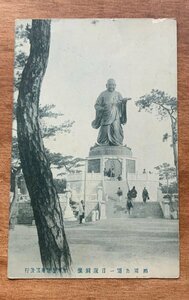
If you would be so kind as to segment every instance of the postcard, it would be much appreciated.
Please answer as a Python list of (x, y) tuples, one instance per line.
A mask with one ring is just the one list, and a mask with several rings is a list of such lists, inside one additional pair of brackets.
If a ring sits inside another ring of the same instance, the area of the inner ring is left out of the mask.
[(179, 278), (179, 223), (177, 117), (177, 44), (176, 19), (21, 19), (16, 21), (15, 32), (14, 91), (10, 201), (8, 269), (8, 277), (13, 279), (20, 278)]

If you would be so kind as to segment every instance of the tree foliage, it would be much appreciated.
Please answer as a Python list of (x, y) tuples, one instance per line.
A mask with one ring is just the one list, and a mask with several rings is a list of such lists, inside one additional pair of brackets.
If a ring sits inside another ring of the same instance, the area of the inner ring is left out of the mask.
[(176, 168), (171, 166), (171, 165), (167, 163), (164, 163), (154, 168), (159, 172), (159, 180), (166, 180), (167, 178), (170, 179), (176, 179)]
[(151, 93), (145, 95), (140, 97), (138, 101), (136, 101), (136, 105), (139, 107), (139, 111), (143, 110), (143, 109), (149, 112), (156, 111), (157, 111), (157, 116), (161, 119), (163, 119), (168, 117), (171, 115), (175, 120), (177, 117), (177, 101), (176, 97), (173, 97), (164, 92), (157, 89), (152, 89)]
[(174, 162), (176, 169), (176, 173), (177, 171), (178, 160), (177, 153), (177, 139), (178, 141), (177, 134), (177, 101), (176, 97), (173, 97), (164, 92), (157, 89), (152, 89), (152, 91), (148, 94), (141, 96), (138, 101), (136, 101), (135, 105), (139, 108), (139, 112), (143, 110), (144, 110), (151, 113), (155, 111), (157, 118), (161, 120), (165, 119), (169, 119), (171, 123), (171, 135), (167, 133), (164, 134), (163, 138), (163, 142), (167, 141), (170, 136), (172, 139), (171, 147), (172, 145), (173, 149)]
[(173, 194), (177, 194), (178, 192), (178, 186), (177, 181), (172, 181), (174, 182), (170, 182), (167, 189), (167, 185), (166, 184), (162, 184), (161, 182), (160, 186), (162, 193), (165, 194), (167, 193), (171, 195)]
[(64, 175), (68, 173), (79, 172), (80, 172), (79, 168), (84, 166), (84, 163), (85, 159), (78, 157), (74, 157), (70, 155), (64, 156), (60, 153), (51, 153), (50, 151), (46, 150), (47, 156), (51, 165), (57, 169), (63, 169), (63, 172), (62, 172), (57, 175)]
[[(44, 139), (46, 139), (54, 137), (58, 134), (60, 134), (69, 133), (74, 123), (74, 121), (67, 120), (57, 125), (53, 125), (49, 124), (49, 119), (56, 119), (63, 116), (63, 113), (54, 111), (55, 107), (55, 105), (47, 105), (43, 106), (39, 106), (39, 113), (40, 127), (43, 140)], [(12, 164), (11, 164), (13, 169), (20, 168), (20, 160), (18, 146), (17, 134), (17, 130), (15, 128), (15, 132), (12, 138)], [(53, 158), (53, 154), (50, 154), (50, 150), (46, 149), (48, 156), (50, 164), (52, 164), (54, 159)], [(17, 105), (18, 104), (14, 103), (13, 118), (14, 120), (16, 117), (16, 111)], [(61, 158), (61, 163), (62, 163), (64, 159), (63, 155), (60, 154)], [(65, 157), (65, 164), (67, 167), (68, 163), (66, 162), (67, 158), (68, 157)], [(71, 167), (71, 163), (68, 167), (69, 168)]]
[(172, 192), (177, 193), (177, 187), (178, 189), (177, 180), (176, 168), (171, 166), (171, 165), (167, 163), (164, 163), (154, 168), (159, 172), (159, 174), (160, 186), (163, 193), (171, 194)]

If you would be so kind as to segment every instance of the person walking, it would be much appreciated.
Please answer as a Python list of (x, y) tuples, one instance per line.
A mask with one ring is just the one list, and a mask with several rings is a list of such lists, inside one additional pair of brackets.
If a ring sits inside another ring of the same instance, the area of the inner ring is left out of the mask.
[(149, 201), (150, 197), (149, 199), (149, 194), (146, 188), (145, 186), (142, 192), (143, 203), (146, 203), (147, 198)]
[(134, 185), (130, 192), (131, 194), (132, 199), (135, 199), (137, 196), (137, 192), (135, 188), (135, 187)]
[(132, 199), (131, 190), (129, 190), (127, 194), (127, 208), (126, 213), (128, 210), (129, 216), (131, 213), (131, 211), (133, 207)]

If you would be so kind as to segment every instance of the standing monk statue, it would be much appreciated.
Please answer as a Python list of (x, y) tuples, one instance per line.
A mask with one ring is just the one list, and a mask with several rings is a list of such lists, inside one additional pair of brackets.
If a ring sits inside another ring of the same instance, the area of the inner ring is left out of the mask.
[(123, 144), (123, 138), (124, 138), (122, 125), (126, 124), (127, 120), (127, 115), (126, 106), (127, 102), (131, 98), (123, 98), (121, 94), (115, 90), (116, 84), (114, 79), (108, 79), (106, 86), (107, 89), (101, 93), (97, 99), (95, 106), (96, 112), (96, 118), (92, 123), (92, 127), (96, 129), (100, 128), (97, 140), (97, 146), (119, 146)]

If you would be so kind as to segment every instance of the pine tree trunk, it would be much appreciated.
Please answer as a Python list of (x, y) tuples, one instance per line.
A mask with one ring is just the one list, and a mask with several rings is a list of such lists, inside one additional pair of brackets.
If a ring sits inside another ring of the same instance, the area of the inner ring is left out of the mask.
[(24, 176), (29, 194), (31, 199), (38, 236), (42, 264), (44, 268), (52, 269), (54, 268), (61, 272), (66, 272), (70, 270), (71, 258), (69, 249), (64, 230), (62, 212), (57, 192), (53, 182), (53, 178), (49, 163), (46, 156), (40, 129), (38, 115), (39, 100), (41, 85), (46, 69), (48, 61), (50, 42), (50, 20), (33, 20), (30, 41), (31, 45), (29, 58), (23, 71), (19, 92), (17, 107), (17, 119), (18, 141), (21, 163)]

